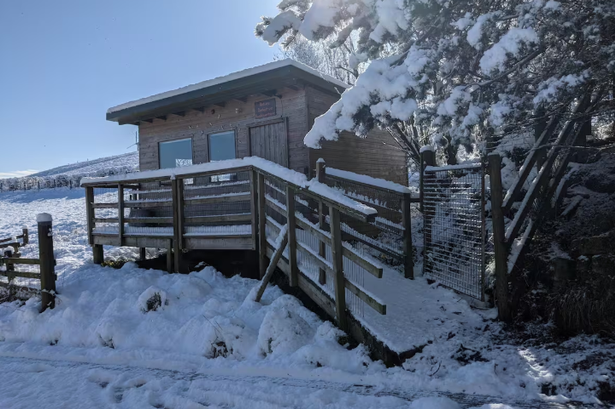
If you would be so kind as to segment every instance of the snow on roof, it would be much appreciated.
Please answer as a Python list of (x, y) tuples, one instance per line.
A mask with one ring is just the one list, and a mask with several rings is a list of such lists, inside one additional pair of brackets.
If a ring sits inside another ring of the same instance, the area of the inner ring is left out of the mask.
[(341, 81), (320, 72), (306, 65), (291, 59), (285, 59), (277, 61), (235, 72), (230, 74), (183, 87), (136, 100), (115, 106), (108, 109), (107, 113), (111, 113), (134, 107), (148, 103), (165, 99), (186, 93), (211, 87), (235, 80), (259, 74), (276, 69), (291, 66), (302, 70), (308, 73), (321, 78), (333, 84), (341, 87), (345, 89), (348, 85)]

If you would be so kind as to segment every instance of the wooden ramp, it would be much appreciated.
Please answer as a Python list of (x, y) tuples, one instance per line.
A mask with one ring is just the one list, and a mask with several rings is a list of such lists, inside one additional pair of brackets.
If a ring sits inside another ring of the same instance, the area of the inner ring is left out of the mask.
[[(95, 263), (103, 263), (103, 245), (139, 247), (143, 257), (145, 248), (166, 249), (169, 272), (184, 272), (182, 253), (192, 250), (253, 250), (258, 252), (261, 279), (265, 274), (270, 260), (286, 274), (291, 287), (298, 287), (335, 320), (341, 328), (348, 329), (352, 315), (363, 315), (363, 309), (368, 308), (380, 315), (385, 315), (387, 310), (385, 301), (375, 296), (365, 285), (365, 274), (379, 280), (383, 273), (383, 265), (345, 241), (354, 222), (372, 226), (378, 217), (378, 211), (367, 204), (360, 202), (321, 182), (324, 171), (320, 172), (321, 178), (308, 180), (304, 175), (259, 158), (247, 158), (188, 167), (85, 180), (81, 183), (86, 190), (86, 206), (88, 221), (88, 239), (93, 248)], [(288, 247), (274, 259), (273, 237), (278, 235), (282, 225), (287, 225)], [(355, 239), (369, 244), (370, 238), (358, 233)], [(395, 253), (403, 257), (412, 250)]]

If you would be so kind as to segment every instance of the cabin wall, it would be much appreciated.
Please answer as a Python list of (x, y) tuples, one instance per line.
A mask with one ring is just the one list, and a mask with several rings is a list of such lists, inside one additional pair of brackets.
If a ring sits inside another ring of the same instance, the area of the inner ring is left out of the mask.
[[(338, 141), (321, 141), (322, 149), (309, 149), (310, 169), (314, 171), (317, 158), (323, 158), (328, 166), (374, 177), (389, 180), (404, 185), (408, 184), (407, 162), (406, 154), (386, 131), (375, 129), (369, 133), (368, 138), (360, 138), (350, 132), (344, 132), (340, 134)], [(306, 87), (306, 95), (309, 118), (308, 122), (310, 129), (316, 117), (326, 112), (340, 97), (332, 95), (310, 87)]]
[(222, 106), (205, 106), (205, 112), (195, 111), (186, 112), (184, 116), (168, 115), (166, 120), (154, 119), (152, 123), (142, 122), (139, 126), (139, 158), (141, 171), (159, 169), (159, 142), (192, 138), (193, 164), (209, 162), (208, 135), (212, 133), (234, 130), (236, 138), (236, 154), (238, 158), (250, 156), (249, 127), (279, 120), (287, 121), (289, 168), (303, 173), (307, 172), (309, 164), (307, 148), (303, 144), (303, 138), (308, 128), (308, 117), (305, 90), (284, 88), (276, 94), (276, 116), (260, 119), (255, 119), (254, 102), (273, 98), (262, 95), (248, 97), (246, 101), (234, 100), (228, 101)]

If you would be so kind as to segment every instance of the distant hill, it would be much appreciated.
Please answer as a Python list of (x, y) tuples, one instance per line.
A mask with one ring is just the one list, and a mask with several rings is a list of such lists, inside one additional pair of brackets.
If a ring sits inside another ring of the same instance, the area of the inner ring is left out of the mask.
[(74, 164), (65, 165), (30, 175), (27, 177), (46, 177), (60, 175), (72, 176), (77, 175), (82, 176), (88, 176), (106, 172), (111, 169), (124, 169), (134, 171), (138, 169), (139, 158), (137, 151), (125, 154), (74, 163)]
[(84, 177), (102, 177), (110, 175), (131, 173), (138, 171), (138, 164), (139, 160), (138, 151), (125, 154), (119, 155), (65, 165), (23, 177), (0, 179), (0, 192), (4, 191), (25, 190), (67, 187), (73, 188), (80, 186), (80, 180)]

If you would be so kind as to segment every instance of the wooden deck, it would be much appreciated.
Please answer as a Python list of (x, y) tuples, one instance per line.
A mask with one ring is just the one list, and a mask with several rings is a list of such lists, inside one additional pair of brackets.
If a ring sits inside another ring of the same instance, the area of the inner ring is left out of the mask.
[[(103, 245), (166, 249), (168, 272), (188, 272), (182, 260), (183, 253), (192, 250), (252, 250), (258, 252), (260, 276), (264, 276), (275, 249), (275, 240), (283, 225), (287, 226), (288, 244), (276, 266), (287, 275), (290, 287), (298, 287), (345, 329), (349, 328), (352, 315), (361, 317), (366, 307), (383, 316), (387, 313), (386, 302), (364, 287), (366, 274), (380, 280), (383, 274), (383, 264), (347, 242), (351, 240), (370, 245), (377, 250), (387, 251), (386, 246), (357, 231), (360, 226), (399, 232), (401, 238), (410, 236), (409, 217), (403, 215), (404, 201), (410, 204), (410, 195), (381, 188), (380, 194), (389, 194), (397, 204), (369, 198), (364, 190), (360, 195), (355, 191), (363, 184), (353, 180), (354, 192), (339, 190), (339, 177), (329, 183), (338, 189), (327, 186), (324, 168), (321, 164), (318, 180), (308, 181), (303, 175), (260, 159), (255, 162), (239, 160), (221, 168), (219, 164), (206, 164), (180, 169), (171, 176), (165, 170), (84, 181), (88, 222), (88, 239), (93, 248), (95, 263), (103, 262)], [(412, 250), (410, 241), (406, 240), (407, 247), (400, 249), (389, 248), (387, 252), (400, 258), (403, 265), (412, 269)], [(370, 206), (371, 202), (394, 208), (387, 219), (380, 216), (377, 210)], [(379, 189), (373, 186), (364, 185), (363, 189)], [(362, 204), (350, 197), (362, 198)], [(412, 278), (411, 270), (406, 276)]]

